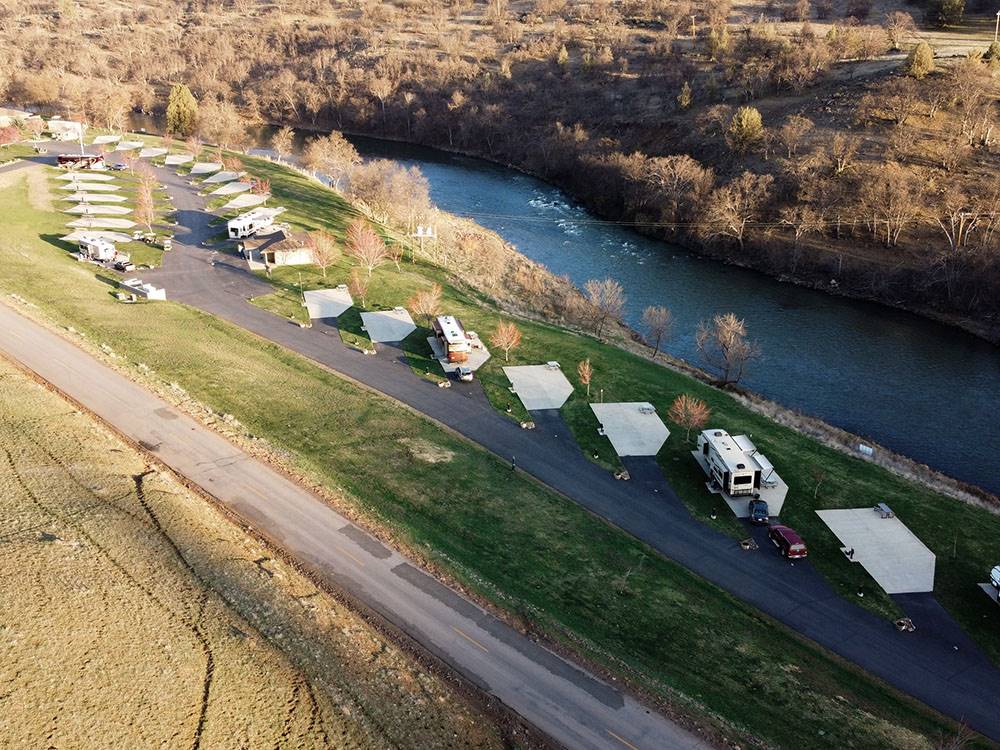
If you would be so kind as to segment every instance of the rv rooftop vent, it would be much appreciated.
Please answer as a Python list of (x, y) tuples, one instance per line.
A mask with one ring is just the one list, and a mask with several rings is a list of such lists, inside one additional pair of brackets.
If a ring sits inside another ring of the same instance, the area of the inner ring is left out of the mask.
[(714, 436), (717, 437), (721, 437), (723, 434), (723, 432), (721, 431), (715, 431)]
[(737, 469), (746, 469), (745, 464), (740, 463), (738, 464), (737, 465)]

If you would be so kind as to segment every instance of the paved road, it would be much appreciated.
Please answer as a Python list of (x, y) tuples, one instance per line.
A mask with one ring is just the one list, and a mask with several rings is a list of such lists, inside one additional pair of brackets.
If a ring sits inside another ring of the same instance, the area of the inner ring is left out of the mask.
[[(401, 401), (452, 428), (505, 459), (515, 455), (519, 467), (708, 580), (908, 694), (1000, 742), (1000, 671), (967, 639), (958, 641), (959, 628), (929, 595), (914, 612), (917, 633), (901, 634), (890, 624), (837, 595), (809, 564), (788, 565), (767, 546), (758, 553), (746, 553), (731, 539), (693, 519), (652, 460), (627, 460), (632, 482), (616, 482), (607, 471), (586, 460), (557, 411), (535, 413), (536, 431), (525, 431), (493, 410), (477, 383), (442, 390), (412, 374), (399, 350), (384, 347), (379, 357), (366, 357), (343, 346), (333, 321), (321, 321), (305, 330), (247, 303), (247, 297), (274, 291), (236, 259), (204, 250), (198, 245), (217, 231), (209, 227), (203, 201), (182, 178), (162, 169), (161, 174), (179, 212), (181, 231), (162, 268), (144, 277), (166, 286), (169, 297), (214, 314), (295, 351)], [(921, 616), (933, 613), (933, 627), (921, 628)], [(904, 608), (916, 602), (903, 600)]]
[(701, 740), (626, 695), (523, 636), (417, 568), (335, 512), (321, 500), (66, 341), (0, 303), (0, 351), (30, 369), (157, 456), (164, 463), (211, 494), (235, 514), (318, 575), (358, 598), (481, 688), (491, 694), (566, 747), (608, 750), (708, 747)]

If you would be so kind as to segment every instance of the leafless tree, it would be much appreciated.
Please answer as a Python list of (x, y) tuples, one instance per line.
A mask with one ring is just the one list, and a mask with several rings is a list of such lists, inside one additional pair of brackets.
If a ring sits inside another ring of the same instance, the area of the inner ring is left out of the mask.
[(505, 361), (509, 361), (509, 352), (515, 348), (520, 344), (522, 338), (522, 334), (519, 328), (513, 322), (501, 321), (490, 337), (491, 344), (503, 350), (505, 354)]
[(797, 150), (803, 139), (814, 127), (813, 121), (801, 115), (791, 115), (782, 125), (778, 131), (778, 139), (785, 148), (789, 159), (796, 155)]
[(429, 288), (417, 291), (408, 302), (411, 312), (415, 315), (424, 317), (428, 326), (432, 318), (440, 313), (443, 292), (442, 287), (436, 283)]
[(673, 314), (668, 308), (661, 306), (648, 306), (643, 310), (642, 320), (646, 335), (647, 342), (649, 342), (652, 350), (651, 358), (655, 359), (663, 340), (669, 338), (673, 325)]
[(920, 188), (910, 171), (896, 163), (890, 162), (863, 183), (859, 196), (859, 207), (865, 217), (866, 223), (873, 236), (881, 241), (888, 247), (897, 245), (902, 232), (917, 216), (921, 203)]
[(321, 269), (324, 279), (327, 275), (327, 269), (336, 263), (340, 255), (336, 240), (334, 236), (328, 232), (324, 231), (318, 231), (310, 235), (312, 257), (313, 263)]
[(577, 370), (580, 382), (586, 386), (586, 393), (588, 400), (590, 396), (590, 387), (593, 375), (593, 370), (591, 362), (589, 358), (588, 358), (578, 362)]
[(357, 268), (353, 268), (349, 277), (348, 284), (348, 290), (354, 299), (361, 299), (362, 307), (366, 307), (366, 299), (370, 285), (370, 278), (362, 275)]
[(294, 132), (289, 126), (282, 127), (273, 134), (271, 140), (271, 147), (280, 161), (284, 161), (288, 155), (290, 155), (293, 149), (294, 137)]
[(155, 205), (152, 188), (147, 183), (140, 183), (136, 191), (133, 212), (133, 216), (137, 223), (144, 225), (148, 231), (152, 232), (152, 226), (155, 219)]
[(895, 10), (887, 13), (884, 17), (882, 24), (888, 38), (890, 46), (892, 50), (900, 50), (904, 37), (917, 29), (914, 20), (910, 14), (903, 11)]
[(681, 394), (674, 399), (668, 412), (668, 419), (686, 429), (685, 442), (690, 442), (690, 434), (692, 430), (703, 428), (710, 418), (711, 411), (708, 405), (703, 401), (687, 394)]
[(774, 179), (772, 175), (759, 175), (745, 171), (724, 186), (711, 193), (704, 218), (704, 231), (709, 238), (721, 236), (729, 237), (737, 241), (742, 250), (744, 246), (744, 238), (747, 226), (758, 218), (762, 207), (766, 201)]
[(350, 225), (347, 232), (347, 253), (360, 265), (366, 269), (370, 278), (374, 270), (385, 263), (388, 258), (387, 250), (383, 240), (366, 221), (359, 219)]
[(626, 299), (622, 286), (615, 279), (608, 278), (601, 280), (588, 280), (583, 287), (588, 300), (596, 311), (595, 320), (595, 334), (600, 338), (604, 325), (609, 319), (613, 321), (620, 318)]
[(724, 385), (740, 382), (749, 363), (760, 357), (760, 350), (756, 343), (749, 340), (744, 320), (731, 313), (714, 316), (711, 323), (701, 322), (696, 333), (696, 346), (704, 361), (720, 374), (720, 384)]
[(361, 161), (360, 156), (354, 146), (337, 131), (333, 131), (328, 136), (314, 138), (308, 142), (303, 152), (302, 159), (303, 164), (307, 169), (325, 174), (330, 179), (333, 186), (336, 190), (341, 191), (343, 181), (349, 177), (352, 171)]
[(837, 132), (830, 140), (828, 147), (828, 155), (835, 175), (843, 174), (853, 165), (854, 159), (860, 146), (860, 139), (855, 136), (847, 135)]

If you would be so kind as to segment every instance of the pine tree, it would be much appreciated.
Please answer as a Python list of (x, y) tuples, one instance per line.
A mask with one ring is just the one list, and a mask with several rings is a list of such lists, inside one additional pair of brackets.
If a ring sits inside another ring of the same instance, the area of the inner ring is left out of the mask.
[(676, 99), (679, 107), (683, 110), (685, 110), (691, 105), (693, 98), (692, 90), (688, 82), (685, 81)]
[(747, 153), (757, 146), (764, 136), (764, 128), (760, 112), (754, 107), (745, 106), (739, 108), (734, 115), (726, 134), (726, 141), (735, 152), (742, 153)]
[(170, 91), (166, 113), (167, 122), (166, 127), (167, 133), (184, 138), (192, 135), (195, 131), (198, 109), (198, 104), (190, 90), (185, 84), (175, 84)]

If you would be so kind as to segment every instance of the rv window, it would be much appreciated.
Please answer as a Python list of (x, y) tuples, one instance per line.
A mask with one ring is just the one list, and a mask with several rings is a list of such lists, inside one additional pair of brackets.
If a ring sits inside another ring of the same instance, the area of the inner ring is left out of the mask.
[(733, 478), (733, 485), (741, 485), (750, 484), (753, 480), (752, 475), (743, 475), (741, 476), (737, 476)]

